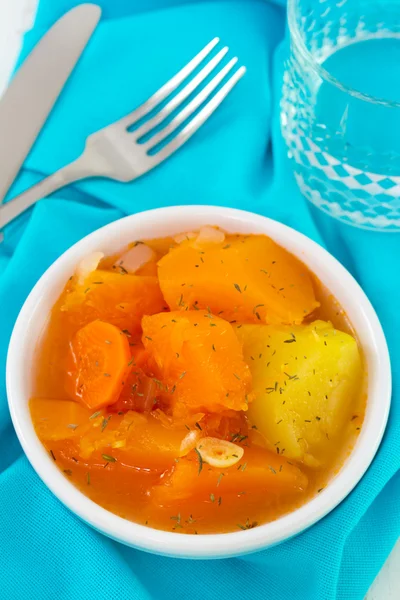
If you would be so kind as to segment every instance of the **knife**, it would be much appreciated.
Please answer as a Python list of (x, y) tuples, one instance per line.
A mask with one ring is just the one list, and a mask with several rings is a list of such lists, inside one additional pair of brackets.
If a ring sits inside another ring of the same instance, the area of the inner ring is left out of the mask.
[(18, 173), (67, 80), (80, 57), (99, 21), (101, 13), (100, 7), (94, 4), (81, 4), (64, 14), (39, 41), (25, 60), (14, 76), (0, 101), (0, 204)]

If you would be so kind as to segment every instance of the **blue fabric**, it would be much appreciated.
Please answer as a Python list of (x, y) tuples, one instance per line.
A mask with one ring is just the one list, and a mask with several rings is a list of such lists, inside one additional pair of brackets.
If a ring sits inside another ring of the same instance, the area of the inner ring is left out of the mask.
[[(249, 71), (218, 112), (177, 155), (150, 174), (128, 185), (97, 179), (71, 187), (42, 202), (7, 228), (5, 243), (0, 246), (0, 504), (0, 596), (6, 600), (140, 600), (173, 598), (198, 600), (248, 597), (254, 600), (361, 600), (396, 540), (400, 530), (400, 418), (399, 395), (400, 371), (399, 315), (400, 285), (398, 271), (400, 236), (368, 232), (336, 222), (308, 205), (296, 189), (279, 130), (277, 115), (282, 73), (282, 46), (278, 45), (284, 34), (284, 10), (278, 3), (246, 0), (195, 3), (183, 0), (101, 0), (103, 19), (24, 166), (10, 197), (79, 155), (86, 135), (136, 107), (216, 34), (234, 50)], [(241, 558), (219, 561), (185, 561), (149, 555), (112, 542), (81, 522), (54, 498), (30, 467), (17, 442), (7, 409), (4, 378), (7, 344), (17, 313), (34, 283), (55, 258), (89, 232), (124, 215), (154, 207), (187, 203), (207, 203), (251, 209), (293, 226), (327, 247), (351, 270), (374, 303), (388, 338), (394, 372), (394, 395), (388, 431), (374, 463), (354, 492), (332, 513), (307, 532), (275, 548)], [(26, 37), (23, 56), (58, 16), (75, 4), (75, 0), (42, 0), (34, 29)]]

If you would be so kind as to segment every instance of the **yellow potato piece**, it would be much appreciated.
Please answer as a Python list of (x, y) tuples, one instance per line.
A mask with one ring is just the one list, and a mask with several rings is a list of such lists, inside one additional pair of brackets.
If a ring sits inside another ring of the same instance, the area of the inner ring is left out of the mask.
[(250, 420), (265, 437), (268, 443), (289, 458), (305, 462), (308, 466), (317, 467), (334, 451), (334, 440), (350, 417), (358, 396), (361, 379), (361, 359), (356, 340), (351, 336), (335, 329), (329, 322), (316, 321), (310, 325), (294, 326), (245, 325), (236, 329), (237, 335), (243, 344), (245, 359), (251, 369), (255, 398), (249, 407), (248, 415)]

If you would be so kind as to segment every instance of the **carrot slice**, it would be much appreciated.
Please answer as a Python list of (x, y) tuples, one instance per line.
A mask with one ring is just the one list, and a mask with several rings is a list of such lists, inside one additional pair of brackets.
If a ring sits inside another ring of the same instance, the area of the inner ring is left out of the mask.
[(96, 320), (79, 329), (70, 343), (69, 353), (67, 360), (67, 377), (65, 387), (70, 397), (80, 402), (91, 409), (95, 409), (112, 404), (117, 401), (130, 368), (130, 353), (129, 344), (125, 335), (115, 326), (100, 320)]

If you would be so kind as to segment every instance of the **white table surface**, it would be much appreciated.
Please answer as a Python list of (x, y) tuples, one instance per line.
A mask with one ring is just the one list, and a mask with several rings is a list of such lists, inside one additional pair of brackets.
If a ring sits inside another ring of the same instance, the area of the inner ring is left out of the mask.
[[(22, 34), (30, 27), (33, 20), (38, 0), (0, 0), (0, 96), (4, 90), (19, 52)], [(370, 589), (365, 600), (400, 600), (400, 542), (399, 540)]]

